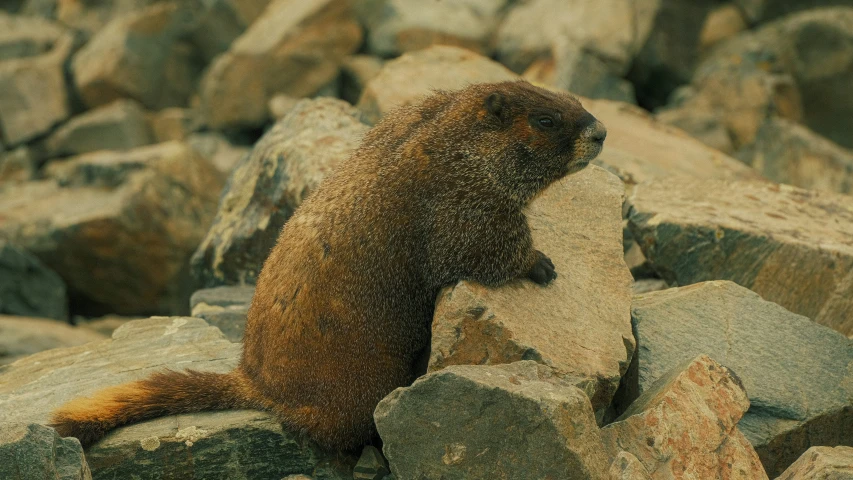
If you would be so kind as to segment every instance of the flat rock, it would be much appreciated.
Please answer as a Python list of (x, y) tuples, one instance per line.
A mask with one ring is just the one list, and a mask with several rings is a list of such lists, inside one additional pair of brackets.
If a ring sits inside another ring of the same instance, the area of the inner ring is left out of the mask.
[(646, 392), (669, 370), (685, 360), (704, 353), (737, 372), (748, 394), (751, 406), (739, 424), (739, 428), (754, 447), (769, 475), (776, 476), (812, 445), (853, 444), (853, 341), (830, 329), (763, 299), (753, 292), (728, 281), (714, 281), (637, 296), (632, 307), (633, 324), (638, 346), (636, 357), (637, 371), (628, 374), (629, 389), (637, 388), (639, 394)]
[(46, 53), (51, 50), (56, 42), (66, 33), (66, 29), (57, 24), (41, 18), (10, 15), (4, 12), (0, 12), (0, 61), (36, 56)]
[(220, 329), (230, 341), (241, 342), (247, 319), (247, 314), (254, 292), (254, 287), (248, 286), (222, 286), (196, 291), (190, 298), (191, 316), (205, 319), (208, 323)]
[(191, 12), (175, 3), (164, 2), (116, 17), (96, 33), (93, 37), (72, 59), (71, 69), (76, 87), (86, 105), (92, 107), (106, 104), (120, 98), (133, 98), (149, 108), (156, 110), (167, 107), (184, 105), (195, 88), (202, 66), (194, 57), (193, 49), (181, 41), (191, 27)]
[(614, 456), (623, 450), (634, 455), (644, 466), (652, 479), (693, 478), (710, 479), (739, 479), (750, 480), (767, 478), (757, 455), (738, 428), (737, 424), (750, 404), (740, 380), (728, 369), (704, 355), (679, 363), (653, 384), (615, 422), (601, 429), (602, 439), (609, 454)]
[(187, 262), (213, 218), (222, 182), (220, 174), (188, 146), (175, 142), (143, 147), (125, 152), (94, 152), (62, 162), (54, 162), (46, 168), (46, 180), (11, 186), (0, 191), (0, 214), (5, 220), (0, 226), (0, 234), (31, 252), (66, 281), (72, 301), (78, 302), (78, 309), (101, 315), (105, 311), (122, 314), (137, 314), (186, 311), (190, 290)]
[(268, 118), (267, 102), (278, 92), (297, 97), (313, 95), (338, 75), (340, 65), (344, 58), (357, 50), (362, 40), (362, 32), (348, 0), (273, 0), (260, 16), (231, 46), (228, 51), (214, 60), (205, 74), (200, 87), (201, 106), (208, 124), (213, 128), (262, 126)]
[(67, 480), (91, 480), (92, 476), (79, 441), (73, 438), (60, 438), (52, 428), (34, 424), (2, 428), (0, 432), (0, 476), (5, 480), (25, 480), (44, 479)]
[(500, 288), (489, 288), (466, 280), (442, 291), (437, 302), (432, 331), (432, 343), (429, 370), (434, 371), (456, 364), (500, 364), (523, 360), (533, 360), (548, 366), (559, 376), (584, 378), (588, 383), (593, 407), (600, 421), (613, 396), (633, 354), (634, 342), (630, 327), (631, 276), (622, 258), (621, 208), (624, 187), (617, 177), (594, 165), (551, 186), (530, 205), (528, 215), (535, 247), (550, 257), (555, 264), (558, 277), (545, 288), (526, 281), (518, 281)]
[(23, 357), (48, 349), (80, 345), (90, 342), (104, 340), (106, 336), (86, 328), (73, 326), (50, 319), (0, 315), (0, 364), (11, 363)]
[(132, 100), (116, 100), (110, 104), (91, 110), (73, 118), (58, 128), (46, 141), (46, 146), (49, 156), (55, 157), (80, 154), (100, 150), (125, 150), (154, 143), (154, 139), (143, 109), (138, 103)]
[(214, 222), (192, 259), (192, 272), (198, 287), (204, 288), (216, 286), (254, 283), (258, 273), (285, 222), (297, 207), (337, 163), (345, 160), (357, 146), (368, 127), (359, 121), (360, 113), (344, 101), (328, 98), (319, 98), (314, 100), (303, 100), (284, 118), (278, 122), (258, 141), (249, 157), (243, 160), (233, 172), (223, 193)]
[[(169, 416), (116, 429), (86, 451), (86, 456), (95, 479), (126, 478), (154, 479), (159, 478), (213, 479), (242, 478), (279, 479), (289, 474), (319, 472), (317, 478), (344, 479), (348, 467), (350, 472), (355, 460), (344, 456), (339, 460), (324, 454), (314, 445), (298, 439), (297, 435), (282, 431), (280, 424), (266, 413), (245, 410), (239, 411), (210, 412)], [(115, 331), (112, 339), (76, 347), (49, 350), (0, 368), (0, 423), (45, 423), (51, 410), (73, 398), (89, 395), (102, 388), (139, 379), (165, 368), (226, 372), (234, 368), (238, 361), (241, 346), (225, 339), (220, 331), (198, 318), (180, 317), (157, 317), (129, 322)]]
[(846, 446), (840, 446), (835, 448), (818, 446), (809, 449), (776, 480), (853, 480), (853, 448)]
[(406, 54), (394, 60), (387, 62), (379, 73), (368, 82), (357, 105), (365, 114), (365, 118), (373, 124), (384, 114), (395, 107), (415, 103), (435, 89), (442, 90), (456, 90), (475, 83), (511, 80), (519, 78), (499, 63), (466, 49), (450, 46), (434, 46)]
[(546, 478), (579, 479), (604, 478), (610, 462), (604, 453), (590, 403), (584, 392), (553, 376), (550, 369), (530, 360), (506, 365), (456, 365), (421, 377), (409, 387), (396, 389), (378, 404), (374, 416), (392, 472), (398, 478), (488, 479), (499, 478)]
[(49, 131), (53, 126), (67, 118), (70, 114), (64, 70), (64, 64), (72, 50), (74, 42), (73, 37), (66, 35), (56, 42), (49, 52), (28, 58), (14, 59), (0, 62), (0, 136), (5, 144), (12, 146), (29, 141)]
[(0, 314), (47, 317), (58, 320), (68, 320), (68, 301), (65, 282), (53, 271), (44, 265), (39, 259), (28, 252), (0, 238)]
[(681, 178), (657, 180), (637, 186), (628, 200), (630, 206), (628, 217), (633, 235), (660, 276), (671, 284), (686, 285), (708, 280), (730, 280), (754, 291), (766, 299), (847, 335), (853, 334), (853, 200), (850, 196), (805, 190), (785, 185), (747, 182), (729, 182)]

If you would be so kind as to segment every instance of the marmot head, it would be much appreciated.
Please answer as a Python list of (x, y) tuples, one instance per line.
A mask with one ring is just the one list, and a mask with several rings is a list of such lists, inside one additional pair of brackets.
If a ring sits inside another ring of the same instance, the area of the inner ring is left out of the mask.
[(583, 108), (578, 100), (569, 94), (554, 92), (534, 86), (523, 80), (496, 84), (481, 84), (479, 117), (485, 123), (484, 138), (494, 137), (494, 145), (501, 145), (501, 151), (490, 168), (503, 189), (509, 188), (514, 196), (526, 202), (554, 181), (583, 169), (601, 152), (606, 135), (605, 126)]

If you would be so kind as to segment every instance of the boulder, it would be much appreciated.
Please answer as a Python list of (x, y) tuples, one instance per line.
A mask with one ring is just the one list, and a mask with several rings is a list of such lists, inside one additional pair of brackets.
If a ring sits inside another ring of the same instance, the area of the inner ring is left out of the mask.
[(194, 90), (203, 65), (190, 45), (183, 40), (192, 25), (192, 13), (185, 6), (164, 2), (117, 17), (96, 33), (93, 37), (73, 58), (71, 68), (74, 81), (82, 99), (87, 106), (94, 107), (106, 104), (120, 98), (129, 98), (137, 100), (149, 109), (157, 110), (168, 107), (186, 105), (189, 96)]
[[(353, 55), (346, 58), (341, 66), (341, 98), (352, 104), (357, 104), (360, 97), (364, 89), (369, 81), (380, 73), (384, 64), (384, 60), (378, 57), (366, 55)], [(274, 116), (279, 119), (282, 115)]]
[(369, 33), (367, 38), (368, 48), (372, 53), (385, 57), (397, 56), (402, 53), (418, 50), (437, 44), (457, 46), (488, 55), (491, 49), (492, 37), (500, 19), (502, 12), (511, 0), (469, 0), (462, 2), (424, 2), (417, 0), (380, 0), (360, 3), (369, 5), (360, 13)]
[(212, 62), (201, 83), (200, 95), (203, 114), (212, 128), (255, 127), (263, 125), (269, 117), (267, 103), (274, 94), (282, 93), (297, 97), (313, 95), (338, 75), (340, 65), (344, 58), (357, 50), (362, 40), (361, 28), (355, 19), (349, 0), (273, 0), (261, 15), (231, 46), (229, 50)]
[(469, 50), (451, 46), (433, 46), (425, 49), (405, 54), (394, 60), (387, 62), (380, 72), (368, 82), (357, 105), (365, 114), (365, 118), (371, 123), (375, 123), (384, 114), (395, 107), (413, 103), (435, 90), (456, 90), (474, 83), (512, 80), (518, 77), (498, 63)]
[(434, 316), (429, 370), (434, 371), (456, 364), (501, 364), (524, 360), (534, 360), (551, 368), (557, 376), (584, 378), (598, 420), (602, 419), (633, 354), (634, 342), (630, 327), (631, 277), (622, 257), (621, 209), (624, 187), (618, 178), (600, 168), (592, 166), (551, 186), (529, 206), (528, 215), (535, 246), (552, 259), (558, 276), (546, 289), (527, 281), (518, 281), (501, 288), (489, 288), (467, 280), (445, 289), (439, 295)]
[(686, 285), (708, 280), (730, 280), (754, 291), (766, 299), (847, 335), (853, 333), (853, 197), (843, 195), (805, 190), (785, 185), (739, 181), (730, 182), (682, 178), (657, 180), (638, 185), (628, 200), (630, 227), (643, 252), (659, 275), (671, 284)]
[[(154, 479), (159, 478), (213, 479), (242, 478), (262, 478), (279, 479), (289, 474), (312, 473), (318, 478), (331, 479), (351, 478), (354, 459), (346, 455), (326, 454), (313, 444), (283, 430), (279, 422), (266, 413), (248, 410), (194, 413), (160, 418), (119, 428), (87, 449), (86, 456), (95, 479), (122, 478)], [(240, 346), (225, 339), (221, 332), (198, 318), (178, 317), (156, 317), (129, 322), (114, 332), (112, 339), (80, 346), (50, 350), (21, 360), (0, 370), (0, 426), (12, 422), (45, 424), (51, 411), (68, 400), (89, 395), (102, 388), (140, 379), (165, 368), (178, 369), (194, 368), (205, 371), (227, 372), (238, 364)]]
[(50, 319), (0, 315), (0, 365), (11, 363), (28, 355), (55, 348), (74, 346), (105, 339), (106, 336), (86, 328), (76, 327)]
[(66, 33), (66, 29), (55, 23), (39, 18), (10, 15), (4, 12), (0, 12), (0, 61), (37, 56), (49, 52), (60, 38)]
[(194, 0), (195, 24), (190, 35), (193, 44), (197, 46), (207, 63), (226, 51), (233, 42), (237, 38), (263, 13), (270, 0)]
[(0, 186), (4, 183), (21, 183), (36, 179), (41, 156), (34, 148), (23, 145), (9, 151), (3, 151), (0, 148)]
[(804, 126), (782, 118), (772, 118), (765, 122), (758, 131), (753, 146), (740, 152), (739, 156), (769, 179), (776, 182), (789, 184), (804, 188), (849, 194), (853, 194), (853, 151), (844, 148), (817, 134)]
[(245, 146), (232, 144), (225, 136), (217, 132), (205, 132), (190, 135), (186, 141), (196, 152), (211, 163), (226, 179), (231, 173), (239, 162), (250, 153), (251, 149)]
[(72, 36), (66, 35), (57, 40), (49, 52), (32, 57), (0, 61), (0, 136), (5, 144), (12, 146), (29, 141), (49, 131), (53, 126), (67, 118), (70, 114), (68, 95), (65, 79), (64, 65), (73, 48), (74, 41)]
[(50, 164), (46, 169), (46, 180), (13, 186), (0, 191), (0, 214), (5, 220), (0, 226), (0, 234), (29, 251), (63, 278), (78, 312), (96, 314), (108, 311), (121, 314), (142, 314), (154, 312), (186, 311), (189, 294), (188, 259), (197, 246), (214, 215), (222, 181), (219, 173), (185, 144), (173, 142), (138, 148), (125, 152), (97, 152)]
[(177, 141), (181, 141), (186, 139), (192, 134), (202, 129), (203, 125), (203, 120), (195, 109), (186, 108), (172, 107), (153, 114), (150, 118), (151, 129), (154, 137), (158, 142)]
[(621, 450), (616, 456), (611, 464), (609, 471), (609, 480), (651, 480), (651, 477), (641, 462), (632, 454)]
[(738, 429), (737, 423), (750, 405), (739, 377), (704, 354), (675, 366), (649, 387), (615, 422), (603, 428), (601, 434), (607, 452), (614, 457), (622, 450), (632, 454), (641, 462), (652, 479), (692, 478), (703, 479), (738, 479), (751, 480), (768, 478), (753, 448)]
[(378, 404), (374, 416), (393, 475), (397, 478), (487, 479), (500, 478), (549, 478), (572, 479), (604, 478), (610, 461), (604, 453), (590, 403), (584, 392), (553, 376), (550, 369), (530, 360), (506, 365), (456, 365), (420, 378), (409, 387), (396, 389)]
[(0, 314), (47, 317), (58, 320), (68, 320), (68, 302), (65, 283), (56, 273), (47, 267), (37, 258), (28, 252), (0, 238)]
[(359, 111), (343, 101), (329, 98), (320, 98), (313, 100), (303, 100), (284, 118), (275, 124), (257, 143), (249, 156), (245, 158), (233, 172), (222, 195), (218, 211), (212, 225), (192, 258), (192, 273), (198, 287), (203, 288), (215, 286), (254, 283), (262, 265), (278, 236), (280, 230), (295, 209), (337, 163), (346, 159), (358, 144), (368, 127), (359, 122)]
[(714, 45), (733, 37), (748, 28), (747, 21), (742, 10), (734, 4), (730, 3), (725, 3), (710, 11), (700, 32), (699, 39), (699, 48), (700, 52), (708, 52)]
[(853, 448), (845, 446), (834, 447), (836, 448), (818, 446), (809, 449), (776, 480), (853, 480)]
[(202, 318), (211, 325), (220, 329), (230, 341), (237, 342), (242, 341), (247, 319), (247, 312), (254, 293), (254, 287), (248, 286), (239, 287), (231, 286), (222, 286), (196, 291), (190, 298), (191, 316)]
[(3, 427), (0, 431), (0, 476), (5, 480), (25, 480), (44, 479), (67, 480), (93, 480), (79, 440), (71, 438), (60, 438), (53, 429), (36, 424)]
[(125, 150), (153, 143), (154, 139), (148, 124), (144, 111), (137, 102), (130, 100), (117, 100), (109, 104), (89, 111), (73, 118), (57, 129), (46, 141), (46, 149), (50, 157), (55, 157), (80, 154), (100, 150)]
[(739, 428), (756, 450), (768, 474), (775, 477), (812, 445), (841, 444), (853, 445), (853, 406), (849, 403), (853, 395), (853, 341), (832, 330), (765, 300), (749, 290), (727, 281), (714, 281), (637, 296), (632, 307), (632, 319), (637, 342), (636, 367), (626, 378), (628, 388), (642, 394), (654, 388), (655, 383), (678, 364), (701, 353), (707, 354), (737, 372), (748, 394), (751, 406), (739, 423)]

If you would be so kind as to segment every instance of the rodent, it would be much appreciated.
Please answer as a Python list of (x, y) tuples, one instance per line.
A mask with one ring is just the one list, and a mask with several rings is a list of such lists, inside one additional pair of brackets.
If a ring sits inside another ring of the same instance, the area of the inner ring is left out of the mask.
[(248, 408), (272, 411), (288, 429), (303, 433), (327, 449), (353, 450), (375, 436), (373, 412), (378, 402), (395, 388), (409, 385), (423, 370), (418, 361), (428, 351), (435, 300), (440, 289), (466, 278), (491, 287), (526, 278), (545, 286), (557, 276), (551, 259), (534, 248), (524, 208), (534, 197), (554, 181), (584, 168), (602, 149), (607, 130), (569, 94), (552, 92), (520, 80), (489, 84), (475, 84), (454, 92), (436, 91), (417, 104), (393, 110), (365, 135), (360, 146), (326, 178), (287, 221), (260, 273), (248, 316), (240, 365), (228, 374), (167, 370), (138, 381), (101, 390), (92, 397), (75, 399), (53, 412), (52, 424), (61, 436), (74, 436), (87, 446), (116, 426), (164, 415), (215, 409)]

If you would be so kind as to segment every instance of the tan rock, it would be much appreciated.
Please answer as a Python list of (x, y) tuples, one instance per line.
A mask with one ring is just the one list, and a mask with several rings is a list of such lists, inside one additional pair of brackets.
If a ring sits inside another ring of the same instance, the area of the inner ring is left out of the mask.
[(706, 19), (699, 36), (699, 50), (706, 51), (711, 47), (720, 42), (736, 35), (748, 27), (742, 11), (735, 4), (723, 4), (710, 12)]
[(0, 365), (11, 363), (25, 356), (46, 350), (63, 347), (75, 346), (105, 339), (105, 335), (96, 332), (85, 328), (75, 327), (53, 319), (0, 315)]
[(46, 53), (51, 50), (56, 42), (66, 33), (66, 29), (57, 24), (40, 18), (10, 15), (0, 11), (0, 61), (36, 56)]
[(191, 35), (192, 43), (198, 47), (208, 63), (218, 55), (228, 50), (233, 41), (241, 35), (263, 12), (271, 0), (206, 0), (202, 1), (194, 0), (196, 5), (194, 26)]
[(178, 141), (184, 140), (193, 133), (201, 129), (202, 125), (202, 120), (194, 109), (172, 107), (162, 110), (153, 115), (151, 119), (151, 128), (155, 137), (158, 142)]
[(687, 285), (707, 280), (730, 280), (754, 291), (766, 299), (847, 335), (853, 332), (853, 197), (766, 183), (714, 181), (682, 178), (660, 180), (638, 185), (629, 199), (631, 230), (646, 256), (660, 275), (672, 284)]
[(357, 105), (365, 114), (367, 120), (373, 124), (384, 114), (395, 107), (413, 103), (434, 89), (456, 90), (472, 83), (493, 82), (517, 79), (517, 76), (498, 63), (471, 51), (456, 47), (446, 46), (435, 46), (407, 54), (385, 64), (379, 74), (368, 82)]
[(496, 289), (465, 281), (442, 291), (437, 302), (432, 331), (432, 349), (428, 369), (433, 372), (454, 364), (499, 364), (531, 359), (549, 366), (560, 376), (586, 378), (593, 406), (599, 419), (609, 404), (633, 353), (634, 345), (630, 324), (631, 278), (622, 257), (621, 207), (624, 187), (616, 177), (597, 167), (590, 167), (553, 185), (531, 204), (528, 215), (536, 247), (550, 257), (556, 266), (558, 278), (546, 288), (522, 281)]
[(368, 82), (380, 73), (385, 62), (382, 58), (366, 55), (353, 55), (346, 58), (341, 67), (341, 98), (352, 104), (356, 104)]
[(36, 178), (39, 164), (41, 159), (34, 149), (24, 145), (13, 150), (5, 151), (0, 150), (0, 184), (8, 182), (13, 183), (22, 183)]
[(609, 454), (616, 456), (622, 449), (634, 455), (645, 467), (652, 479), (691, 478), (702, 479), (767, 479), (766, 475), (755, 451), (737, 428), (737, 423), (750, 404), (738, 378), (725, 367), (703, 355), (681, 365), (662, 378), (632, 404), (617, 421), (601, 429), (602, 439)]
[(651, 477), (641, 462), (632, 454), (621, 450), (616, 456), (611, 465), (608, 473), (610, 480), (651, 480)]
[(79, 154), (101, 150), (125, 150), (150, 144), (154, 142), (144, 111), (137, 102), (130, 100), (117, 100), (110, 104), (94, 109), (72, 118), (47, 138), (45, 146), (49, 156), (54, 157)]
[(848, 446), (838, 446), (836, 447), (812, 447), (807, 451), (776, 480), (853, 480), (853, 448)]
[(228, 177), (241, 160), (250, 153), (251, 149), (246, 146), (232, 144), (225, 136), (217, 132), (205, 132), (190, 135), (187, 139), (187, 143), (214, 166), (223, 176)]
[(228, 51), (219, 57), (210, 65), (200, 85), (201, 106), (209, 125), (213, 128), (259, 126), (268, 120), (267, 102), (277, 93), (300, 97), (313, 95), (338, 75), (340, 63), (358, 48), (362, 39), (361, 28), (355, 20), (349, 0), (274, 0), (248, 30), (235, 40)]
[[(156, 3), (162, 0), (121, 0), (106, 2), (89, 2), (85, 0), (51, 0), (53, 13), (57, 20), (78, 30), (82, 30), (90, 35), (104, 27), (108, 22), (117, 17), (128, 14)], [(36, 3), (31, 1), (27, 3)]]

